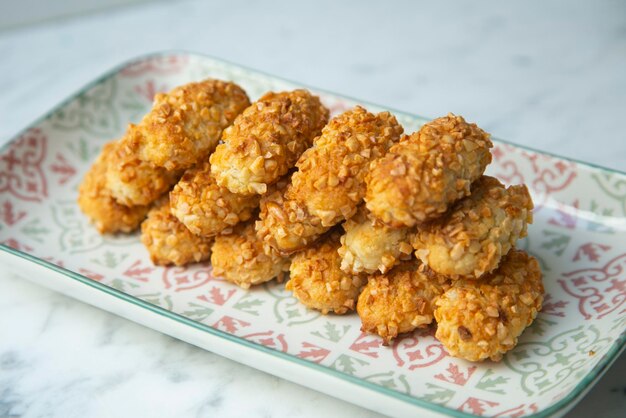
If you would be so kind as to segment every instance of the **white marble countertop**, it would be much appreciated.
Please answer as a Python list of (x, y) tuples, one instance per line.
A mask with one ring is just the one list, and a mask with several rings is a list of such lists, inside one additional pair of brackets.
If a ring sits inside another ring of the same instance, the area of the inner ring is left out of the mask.
[[(143, 53), (168, 49), (183, 49), (205, 53), (311, 85), (426, 116), (437, 116), (453, 111), (479, 123), (495, 137), (617, 169), (626, 170), (626, 133), (622, 127), (626, 106), (626, 4), (618, 1), (578, 2), (564, 1), (531, 1), (508, 4), (501, 2), (346, 2), (318, 1), (295, 6), (295, 2), (222, 2), (170, 2), (146, 4), (0, 32), (0, 144), (70, 94), (117, 63)], [(270, 417), (379, 416), (371, 412), (246, 367), (18, 279), (0, 265), (0, 417), (171, 416), (265, 416)], [(570, 418), (594, 416), (621, 417), (626, 409), (626, 358), (624, 354), (591, 392), (570, 414)]]

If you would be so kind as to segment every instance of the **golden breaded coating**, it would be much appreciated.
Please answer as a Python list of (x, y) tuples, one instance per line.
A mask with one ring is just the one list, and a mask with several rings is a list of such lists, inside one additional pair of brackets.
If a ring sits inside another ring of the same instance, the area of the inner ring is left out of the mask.
[(170, 194), (171, 213), (192, 232), (198, 235), (208, 237), (227, 232), (238, 223), (249, 219), (258, 206), (259, 200), (258, 196), (244, 196), (232, 193), (227, 189), (218, 185), (211, 174), (211, 167), (208, 158), (194, 167), (187, 170)]
[(167, 94), (160, 93), (155, 96), (153, 108), (143, 119), (139, 125), (143, 135), (136, 139), (139, 158), (171, 171), (186, 169), (209, 154), (215, 149), (224, 129), (231, 124), (234, 120), (250, 103), (245, 91), (232, 82), (210, 79), (199, 82), (189, 83), (175, 88)]
[(539, 265), (536, 259), (521, 250), (512, 250), (502, 261), (498, 269), (481, 280), (461, 280), (453, 282), (452, 287), (437, 300), (434, 314), (438, 325), (436, 337), (444, 346), (451, 355), (473, 361), (481, 361), (488, 358), (494, 361), (499, 361), (504, 353), (514, 348), (519, 337), (526, 327), (530, 325), (542, 307), (544, 289)]
[(308, 214), (305, 206), (295, 201), (286, 199), (285, 195), (291, 186), (289, 179), (276, 183), (276, 189), (261, 198), (259, 219), (256, 223), (257, 234), (262, 241), (268, 244), (282, 254), (287, 255), (302, 250), (315, 241), (331, 228), (321, 226), (321, 220)]
[(336, 232), (332, 232), (317, 243), (294, 256), (290, 269), (290, 279), (284, 288), (293, 292), (294, 297), (306, 306), (320, 311), (324, 314), (331, 312), (338, 314), (343, 314), (354, 309), (359, 294), (366, 281), (364, 276), (344, 273), (340, 268), (341, 259), (337, 253), (340, 243), (340, 235)]
[(487, 133), (474, 124), (467, 123), (462, 117), (449, 114), (448, 116), (436, 119), (426, 124), (417, 132), (402, 138), (398, 144), (394, 145), (384, 157), (372, 163), (367, 179), (367, 193), (365, 198), (369, 211), (383, 222), (393, 227), (413, 226), (419, 223), (434, 219), (444, 213), (453, 202), (470, 194), (470, 184), (480, 177), (491, 160), (490, 148), (492, 144)]
[(130, 124), (125, 137), (135, 137), (128, 140), (123, 139), (118, 142), (114, 152), (112, 152), (106, 175), (106, 186), (110, 189), (113, 196), (119, 203), (129, 206), (136, 205), (148, 205), (156, 200), (170, 189), (180, 176), (180, 172), (171, 172), (161, 167), (157, 167), (151, 163), (140, 160), (135, 149), (131, 148), (128, 144), (137, 143), (141, 133), (137, 126)]
[(254, 221), (240, 224), (234, 228), (234, 233), (227, 235), (218, 235), (212, 248), (211, 262), (213, 267), (213, 274), (246, 289), (253, 285), (257, 285), (271, 280), (276, 277), (281, 282), (284, 274), (289, 270), (290, 259), (280, 255), (257, 237), (254, 227)]
[(321, 103), (318, 97), (305, 90), (296, 90), (282, 93), (268, 92), (236, 118), (232, 126), (226, 129), (222, 136), (222, 142), (211, 156), (212, 172), (219, 185), (228, 188), (231, 192), (241, 194), (266, 194), (268, 185), (274, 183), (291, 169), (304, 151), (311, 146), (313, 140), (321, 131), (328, 121), (329, 111)]
[(400, 228), (396, 229), (387, 227), (375, 219), (370, 218), (366, 209), (362, 204), (356, 215), (342, 224), (345, 233), (341, 238), (341, 246), (338, 251), (342, 259), (341, 267), (343, 271), (356, 274), (361, 272), (372, 273), (379, 271), (384, 274), (400, 262), (411, 258), (413, 249), (410, 243), (410, 228)]
[(525, 185), (512, 186), (507, 188), (495, 178), (484, 175), (472, 185), (472, 194), (458, 202), (442, 217), (418, 229), (412, 240), (416, 256), (436, 272), (456, 278), (460, 276), (470, 276), (477, 278), (495, 269), (504, 255), (514, 246), (516, 241), (527, 235), (527, 224), (532, 222), (532, 214), (533, 202)]
[(206, 260), (210, 257), (213, 239), (200, 237), (192, 233), (170, 213), (169, 199), (165, 198), (148, 212), (148, 217), (141, 225), (141, 241), (148, 250), (152, 262), (157, 265), (169, 265), (173, 264), (179, 266)]
[(433, 312), (435, 305), (435, 301), (449, 286), (449, 280), (443, 276), (438, 275), (417, 261), (413, 260), (403, 263), (385, 274), (378, 274), (371, 276), (358, 299), (357, 310), (362, 322), (361, 331), (377, 334), (383, 338), (386, 345), (400, 334), (410, 332), (418, 328), (427, 327), (434, 319)]
[(304, 152), (296, 165), (299, 169), (292, 177), (292, 187), (286, 198), (296, 201), (305, 206), (311, 215), (319, 218), (324, 226), (332, 226), (353, 216), (358, 206), (365, 195), (366, 187), (364, 179), (370, 162), (386, 154), (391, 145), (399, 139), (403, 129), (394, 116), (385, 111), (375, 115), (358, 106), (332, 119), (324, 128), (321, 135), (315, 139), (313, 147)]
[(79, 189), (78, 204), (83, 212), (93, 223), (100, 233), (131, 232), (136, 229), (145, 217), (149, 210), (149, 206), (125, 206), (118, 203), (112, 196), (111, 192), (106, 186), (106, 174), (109, 162), (118, 145), (117, 141), (113, 141), (106, 144), (98, 157), (84, 177)]

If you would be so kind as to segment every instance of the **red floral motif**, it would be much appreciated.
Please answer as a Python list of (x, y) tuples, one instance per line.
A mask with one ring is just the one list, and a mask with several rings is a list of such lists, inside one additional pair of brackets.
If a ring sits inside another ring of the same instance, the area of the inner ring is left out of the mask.
[(79, 273), (95, 281), (100, 281), (105, 278), (105, 276), (101, 274), (97, 273), (85, 268), (79, 268)]
[(577, 174), (577, 167), (575, 163), (544, 154), (540, 154), (532, 152), (523, 152), (521, 155), (530, 161), (535, 176), (531, 183), (531, 187), (538, 193), (548, 195), (556, 191), (563, 190), (569, 186)]
[(490, 168), (495, 176), (502, 180), (507, 184), (521, 184), (525, 183), (524, 178), (515, 160), (507, 159), (507, 156), (517, 152), (517, 148), (507, 144), (496, 144), (492, 150), (492, 154), (494, 162)]
[(1, 243), (22, 252), (32, 252), (34, 249), (31, 247), (16, 240), (17, 239), (10, 238), (6, 240)]
[(601, 256), (598, 252), (606, 252), (610, 250), (611, 246), (603, 244), (589, 242), (580, 246), (573, 257), (572, 261), (580, 261), (583, 257), (587, 260), (591, 262), (598, 262)]
[(162, 75), (169, 75), (179, 73), (189, 63), (189, 57), (185, 55), (166, 55), (162, 56), (154, 56), (132, 63), (120, 71), (120, 75), (128, 77), (135, 77), (143, 75), (147, 73), (152, 73)]
[(214, 328), (233, 334), (235, 334), (243, 328), (250, 326), (250, 323), (246, 321), (228, 316), (224, 316), (218, 320), (213, 326)]
[[(618, 310), (626, 300), (626, 254), (621, 254), (610, 261), (603, 267), (577, 270), (563, 274), (564, 279), (558, 280), (563, 289), (572, 296), (579, 299), (578, 308), (585, 319), (600, 319), (612, 312)], [(626, 312), (623, 309), (620, 313)]]
[(76, 174), (77, 170), (72, 166), (69, 163), (62, 154), (58, 153), (56, 155), (56, 161), (52, 163), (50, 167), (51, 171), (59, 175), (59, 184), (62, 185), (66, 183)]
[(477, 366), (473, 366), (467, 367), (466, 371), (462, 371), (458, 364), (450, 363), (446, 370), (447, 374), (440, 373), (434, 376), (437, 379), (446, 382), (456, 384), (462, 386), (466, 384), (473, 374), (477, 369)]
[(237, 289), (232, 289), (225, 291), (217, 286), (213, 286), (208, 293), (197, 297), (199, 299), (206, 302), (213, 304), (222, 306), (236, 293)]
[(535, 413), (539, 409), (535, 403), (530, 404), (522, 404), (513, 408), (508, 409), (504, 411), (498, 413), (493, 417), (506, 417), (517, 418)]
[(212, 269), (209, 267), (198, 269), (194, 266), (191, 270), (186, 267), (169, 267), (164, 269), (163, 274), (163, 281), (166, 289), (172, 289), (176, 292), (186, 291), (200, 287), (213, 280)]
[(288, 346), (283, 333), (275, 335), (275, 331), (269, 331), (261, 332), (245, 335), (242, 337), (248, 340), (279, 351), (287, 352)]
[(36, 128), (28, 131), (11, 143), (8, 149), (0, 158), (0, 193), (7, 192), (21, 200), (32, 201), (42, 201), (48, 194), (46, 179), (42, 168), (42, 164), (47, 152), (47, 138), (40, 129)]
[(500, 404), (497, 402), (490, 401), (468, 396), (467, 400), (457, 409), (460, 411), (472, 413), (476, 415), (483, 416), (488, 409), (492, 409)]
[(155, 80), (148, 80), (142, 83), (144, 84), (139, 84), (133, 87), (133, 90), (142, 97), (146, 99), (150, 102), (152, 102), (156, 94), (160, 92), (165, 92), (169, 90), (168, 86), (164, 84), (161, 84), (157, 87)]
[(553, 300), (552, 294), (546, 294), (544, 300), (541, 312), (543, 314), (561, 317), (565, 316), (564, 308), (568, 305), (569, 301), (557, 300)]
[(323, 360), (330, 354), (330, 350), (323, 348), (311, 343), (307, 342), (302, 342), (302, 346), (301, 351), (296, 355), (299, 357), (316, 363), (320, 363)]
[(27, 213), (23, 211), (16, 212), (14, 205), (11, 201), (7, 200), (0, 207), (0, 219), (7, 225), (12, 226), (18, 222), (25, 217)]
[(149, 281), (150, 275), (155, 269), (152, 265), (147, 266), (143, 265), (142, 260), (136, 260), (131, 266), (122, 273), (125, 276), (138, 281), (145, 282)]
[(447, 356), (447, 353), (441, 344), (429, 335), (421, 336), (421, 341), (417, 336), (411, 335), (394, 341), (393, 346), (393, 355), (399, 367), (407, 365), (409, 370), (427, 367), (437, 363)]
[(380, 357), (378, 351), (383, 344), (383, 340), (379, 337), (375, 335), (364, 333), (362, 332), (351, 345), (349, 349), (371, 357), (376, 358)]

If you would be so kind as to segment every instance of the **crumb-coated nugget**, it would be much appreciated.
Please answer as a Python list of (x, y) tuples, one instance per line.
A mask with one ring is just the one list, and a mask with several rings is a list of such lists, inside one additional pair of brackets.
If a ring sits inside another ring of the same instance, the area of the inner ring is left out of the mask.
[(163, 198), (148, 214), (147, 218), (141, 225), (141, 240), (147, 249), (154, 264), (159, 265), (169, 265), (173, 264), (180, 266), (205, 260), (210, 257), (213, 239), (197, 236), (190, 231), (171, 214), (168, 198)]
[(532, 222), (532, 214), (533, 202), (525, 185), (511, 186), (507, 188), (495, 178), (484, 175), (472, 185), (472, 194), (458, 202), (442, 217), (418, 229), (412, 240), (416, 256), (435, 271), (456, 278), (462, 276), (478, 278), (496, 268), (502, 258), (514, 246), (516, 241), (527, 235), (527, 224)]
[(227, 189), (218, 185), (211, 174), (211, 166), (207, 158), (195, 167), (188, 169), (170, 193), (171, 213), (191, 231), (195, 234), (207, 237), (226, 232), (240, 222), (249, 220), (258, 206), (259, 198), (255, 196), (245, 196), (232, 193)]
[(491, 160), (490, 148), (492, 144), (487, 133), (474, 124), (467, 123), (462, 117), (450, 114), (425, 124), (418, 132), (403, 137), (398, 144), (394, 145), (384, 157), (372, 163), (367, 178), (367, 193), (365, 199), (371, 213), (385, 223), (393, 227), (411, 226), (434, 219), (444, 213), (453, 202), (469, 194), (471, 183), (480, 177)]
[(286, 196), (304, 205), (310, 214), (319, 218), (324, 226), (332, 226), (353, 216), (366, 191), (365, 178), (370, 162), (384, 155), (393, 143), (397, 142), (404, 129), (388, 111), (375, 115), (358, 106), (332, 119), (324, 128), (321, 135), (315, 139), (313, 147), (306, 150), (297, 162), (298, 171), (292, 175), (292, 188)]
[(149, 206), (126, 206), (118, 203), (112, 196), (111, 192), (106, 186), (106, 174), (110, 159), (117, 146), (117, 141), (113, 141), (106, 144), (98, 157), (84, 177), (79, 189), (78, 204), (83, 212), (93, 223), (100, 233), (131, 232), (137, 228), (148, 213)]
[(292, 291), (295, 298), (309, 308), (318, 310), (325, 314), (332, 312), (336, 314), (344, 314), (354, 309), (359, 294), (366, 281), (365, 276), (344, 273), (340, 268), (341, 259), (337, 252), (340, 242), (340, 235), (336, 232), (332, 232), (315, 244), (294, 256), (290, 269), (290, 279), (287, 283), (285, 288)]
[(142, 135), (137, 126), (130, 124), (124, 138), (120, 140), (112, 153), (106, 174), (106, 184), (115, 199), (123, 205), (148, 205), (156, 200), (170, 189), (180, 176), (180, 172), (172, 172), (139, 159), (136, 150), (129, 145), (137, 142), (137, 136)]
[(504, 353), (514, 348), (519, 337), (527, 326), (531, 324), (542, 306), (544, 290), (540, 268), (536, 259), (521, 250), (512, 250), (502, 261), (498, 269), (481, 280), (462, 280), (453, 282), (452, 286), (437, 300), (434, 314), (438, 325), (436, 337), (444, 346), (451, 355), (473, 361), (480, 361), (488, 358), (494, 361), (499, 361)]
[(290, 259), (280, 255), (257, 237), (254, 227), (254, 220), (236, 226), (233, 233), (228, 235), (218, 235), (215, 239), (212, 249), (211, 261), (214, 275), (222, 277), (228, 281), (246, 289), (253, 285), (257, 285), (271, 280), (276, 277), (281, 282), (284, 275), (289, 269)]
[(321, 131), (328, 121), (329, 112), (321, 103), (318, 97), (305, 90), (298, 90), (276, 93), (270, 92), (261, 97), (236, 118), (233, 125), (224, 130), (222, 142), (211, 156), (212, 172), (218, 183), (234, 193), (243, 194), (266, 194), (268, 185), (275, 182), (292, 168), (302, 153), (311, 146), (313, 140)]
[(391, 228), (369, 217), (366, 208), (361, 205), (356, 215), (342, 224), (345, 233), (341, 238), (341, 246), (338, 251), (342, 258), (341, 269), (350, 273), (373, 273), (377, 271), (384, 273), (402, 261), (411, 258), (413, 249), (410, 243), (410, 228)]
[(449, 279), (436, 274), (416, 260), (412, 260), (403, 263), (385, 274), (378, 274), (371, 276), (358, 299), (357, 310), (362, 323), (362, 331), (377, 334), (382, 337), (387, 345), (394, 338), (403, 333), (407, 333), (419, 328), (427, 327), (434, 320), (433, 311), (435, 307), (435, 301), (449, 286)]
[(286, 199), (285, 195), (291, 186), (288, 178), (275, 184), (276, 189), (261, 198), (259, 219), (256, 223), (256, 228), (259, 238), (282, 254), (287, 255), (301, 250), (315, 241), (331, 228), (322, 226), (319, 218), (311, 216), (307, 211), (305, 206), (293, 200)]
[(214, 150), (224, 130), (250, 103), (245, 91), (234, 83), (211, 79), (190, 83), (175, 88), (167, 94), (160, 93), (155, 96), (153, 108), (142, 120), (139, 125), (143, 135), (137, 138), (138, 154), (141, 159), (172, 171), (187, 169)]

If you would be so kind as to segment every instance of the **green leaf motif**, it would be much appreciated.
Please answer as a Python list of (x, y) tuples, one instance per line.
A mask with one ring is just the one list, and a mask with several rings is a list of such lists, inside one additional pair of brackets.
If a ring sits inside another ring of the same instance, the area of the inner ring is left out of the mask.
[(120, 122), (120, 117), (114, 103), (117, 89), (116, 81), (116, 77), (112, 77), (91, 88), (76, 99), (49, 116), (49, 121), (53, 127), (61, 130), (68, 131), (81, 130), (89, 134), (104, 138), (110, 138), (119, 134), (121, 129)]
[(537, 317), (534, 321), (531, 327), (529, 327), (529, 331), (533, 334), (535, 335), (542, 336), (545, 334), (547, 326), (548, 327), (557, 324), (556, 322), (545, 319), (541, 317)]
[(330, 367), (338, 371), (346, 373), (351, 375), (355, 375), (357, 371), (360, 367), (368, 365), (369, 363), (363, 360), (352, 357), (345, 354), (341, 354), (331, 365)]
[(188, 305), (193, 308), (182, 312), (183, 315), (190, 318), (195, 320), (201, 322), (208, 318), (214, 311), (213, 309), (203, 305), (197, 304), (192, 302)]
[(71, 152), (75, 154), (81, 161), (85, 162), (89, 162), (93, 161), (96, 155), (100, 152), (101, 146), (97, 143), (93, 141), (89, 142), (83, 137), (81, 137), (75, 142), (68, 142), (67, 145)]
[(566, 249), (569, 244), (571, 240), (571, 236), (558, 232), (551, 231), (547, 230), (543, 230), (543, 235), (549, 239), (541, 244), (541, 248), (552, 250), (556, 255), (561, 256)]
[(119, 278), (114, 278), (109, 284), (109, 286), (120, 291), (127, 293), (131, 289), (137, 288), (140, 286), (136, 283), (130, 282), (128, 282)]
[(43, 243), (45, 237), (50, 233), (50, 229), (45, 227), (40, 224), (40, 219), (34, 219), (27, 223), (21, 228), (21, 232), (38, 242)]
[(261, 307), (265, 302), (263, 299), (257, 298), (252, 292), (248, 292), (235, 303), (233, 307), (238, 310), (257, 316), (259, 316), (260, 312), (257, 308)]
[(105, 267), (112, 268), (117, 267), (122, 261), (128, 257), (128, 253), (119, 255), (111, 251), (107, 250), (104, 254), (102, 258), (98, 259), (98, 258), (91, 259), (90, 261)]
[(498, 386), (502, 385), (509, 381), (509, 378), (504, 376), (495, 376), (494, 377), (495, 373), (492, 369), (488, 369), (476, 385), (476, 388), (495, 393), (501, 394), (505, 394), (505, 391), (503, 387), (498, 388)]
[(444, 388), (430, 383), (426, 383), (426, 387), (428, 388), (428, 392), (424, 395), (422, 395), (420, 399), (441, 405), (445, 405), (452, 399), (455, 394), (455, 391), (450, 389)]
[(311, 334), (333, 342), (338, 342), (348, 332), (351, 327), (350, 325), (345, 325), (339, 329), (335, 323), (328, 321), (326, 321), (323, 326), (323, 330), (311, 332)]
[(145, 301), (154, 305), (159, 306), (168, 310), (172, 310), (173, 306), (173, 302), (170, 294), (163, 297), (162, 293), (158, 293), (154, 293), (141, 295), (135, 295)]
[(403, 393), (410, 394), (410, 386), (405, 376), (402, 374), (395, 375), (395, 372), (391, 371), (390, 372), (374, 374), (369, 376), (365, 376), (364, 379), (372, 382), (384, 387)]

